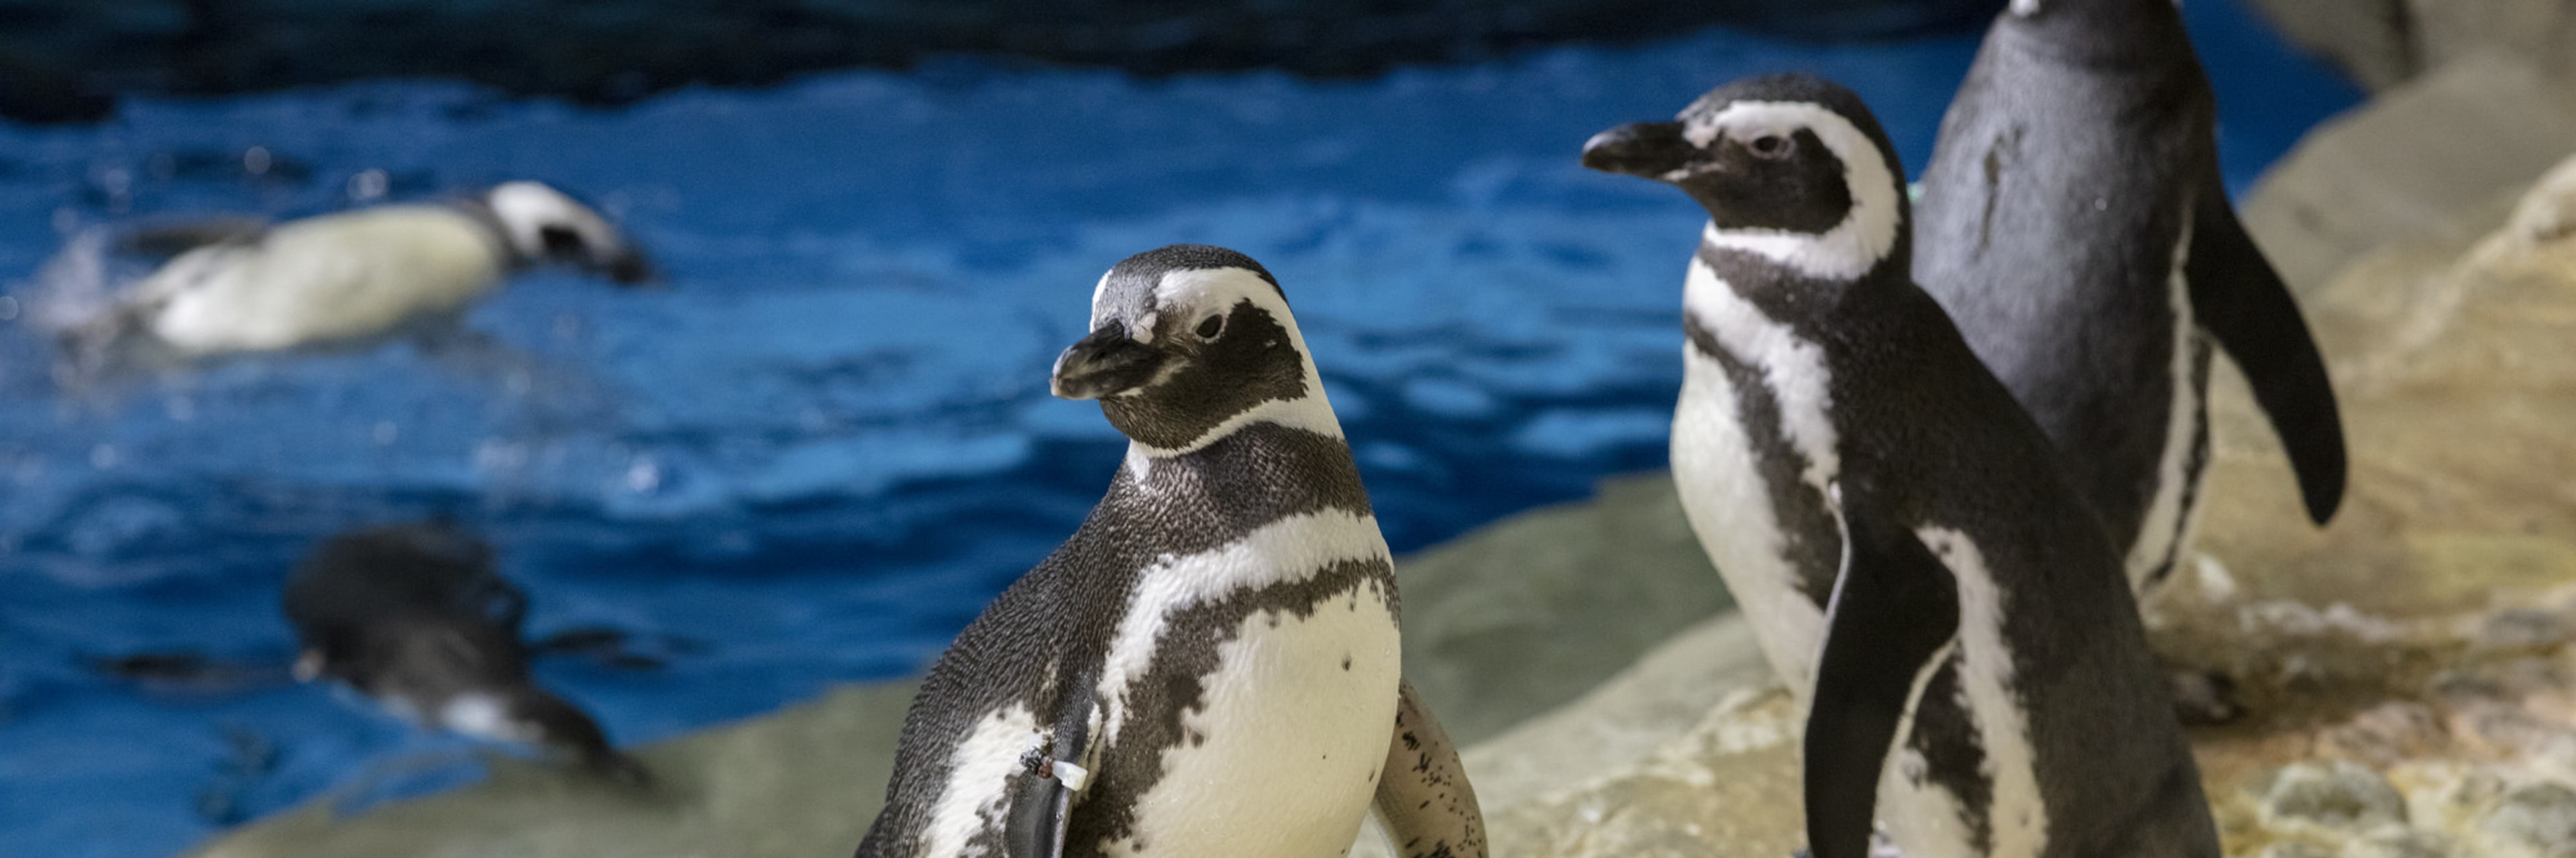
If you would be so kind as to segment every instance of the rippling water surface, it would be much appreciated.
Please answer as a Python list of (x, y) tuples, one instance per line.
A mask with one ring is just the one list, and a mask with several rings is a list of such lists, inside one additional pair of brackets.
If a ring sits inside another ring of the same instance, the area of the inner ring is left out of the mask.
[[(1861, 90), (1918, 166), (1973, 39), (1853, 47), (1799, 46), (1712, 32), (1633, 49), (1564, 49), (1346, 84), (1255, 74), (1154, 79), (948, 61), (906, 74), (842, 73), (766, 90), (681, 92), (617, 110), (583, 109), (426, 81), (204, 100), (135, 100), (103, 127), (39, 130), (0, 123), (0, 615), (0, 852), (13, 856), (151, 856), (326, 791), (368, 801), (471, 781), (477, 768), (458, 742), (419, 735), (326, 693), (277, 681), (292, 644), (273, 606), (287, 566), (318, 537), (361, 523), (447, 514), (490, 536), (533, 599), (532, 631), (603, 625), (686, 640), (659, 671), (556, 658), (539, 673), (593, 709), (620, 741), (649, 741), (808, 698), (832, 684), (921, 669), (986, 600), (1072, 529), (1105, 484), (1121, 445), (1091, 405), (1049, 399), (1044, 378), (1053, 354), (1082, 334), (1091, 284), (1123, 255), (1174, 241), (1226, 244), (1259, 258), (1283, 281), (1357, 451), (1391, 543), (1412, 550), (1517, 509), (1581, 496), (1603, 474), (1659, 466), (1678, 373), (1678, 283), (1699, 215), (1668, 189), (1576, 168), (1581, 141), (1616, 122), (1665, 117), (1715, 81), (1764, 70), (1815, 69)], [(46, 342), (28, 325), (48, 291), (86, 276), (56, 254), (85, 229), (151, 215), (242, 210), (289, 217), (345, 207), (356, 197), (419, 198), (515, 178), (541, 178), (586, 195), (621, 217), (666, 269), (667, 291), (621, 292), (565, 275), (530, 275), (467, 317), (473, 340), (244, 361), (72, 393), (57, 384)], [(2303, 129), (2356, 96), (2218, 2), (2190, 4), (2222, 92), (2227, 167), (2239, 188)], [(238, 669), (200, 681), (118, 681), (83, 666), (97, 657), (191, 650)]]

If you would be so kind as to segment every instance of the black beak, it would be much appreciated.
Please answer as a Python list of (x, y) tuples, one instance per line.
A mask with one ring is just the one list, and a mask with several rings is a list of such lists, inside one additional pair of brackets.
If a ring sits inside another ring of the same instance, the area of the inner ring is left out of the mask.
[(594, 261), (590, 267), (617, 285), (632, 287), (657, 287), (663, 285), (653, 265), (644, 255), (631, 249), (618, 249)]
[(1053, 394), (1066, 399), (1095, 399), (1135, 389), (1152, 380), (1166, 359), (1162, 352), (1134, 340), (1127, 333), (1123, 323), (1112, 322), (1101, 327), (1065, 350), (1056, 361), (1051, 387)]
[(1620, 126), (1596, 135), (1586, 142), (1582, 154), (1582, 166), (1594, 170), (1660, 180), (1667, 174), (1687, 166), (1700, 152), (1683, 138), (1681, 122), (1669, 122), (1635, 123)]

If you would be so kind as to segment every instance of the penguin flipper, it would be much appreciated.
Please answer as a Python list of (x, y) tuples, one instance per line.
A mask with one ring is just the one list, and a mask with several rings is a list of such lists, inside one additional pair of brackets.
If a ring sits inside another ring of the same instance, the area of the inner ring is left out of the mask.
[[(1007, 858), (1060, 858), (1063, 852), (1073, 799), (1087, 784), (1091, 774), (1079, 764), (1087, 749), (1093, 697), (1080, 693), (1067, 693), (1059, 701), (1049, 737), (1030, 750), (1023, 760), (1024, 769), (1018, 777), (1005, 826)], [(1097, 678), (1086, 673), (1065, 684), (1066, 688), (1085, 689), (1092, 687)]]
[(2347, 476), (2345, 441), (2328, 371), (2289, 289), (2236, 218), (2215, 169), (2211, 169), (2199, 190), (2185, 272), (2196, 322), (2214, 336), (2240, 368), (2286, 450), (2300, 484), (2304, 503), (2312, 520), (2322, 526), (2339, 507)]
[(1826, 615), (1826, 636), (1819, 659), (1804, 740), (1804, 795), (1812, 858), (1869, 858), (1878, 782), (1920, 672), (1956, 637), (1960, 617), (1952, 573), (1925, 545), (1871, 506), (1868, 498), (1845, 493), (1841, 504), (1847, 537), (1843, 565)]
[(1409, 683), (1400, 683), (1395, 726), (1374, 798), (1373, 810), (1390, 842), (1390, 853), (1401, 858), (1444, 856), (1451, 858), (1482, 858), (1488, 853), (1479, 803), (1451, 740)]
[(1008, 858), (1058, 858), (1062, 855), (1073, 798), (1087, 782), (1089, 773), (1070, 760), (1041, 756), (1044, 748), (1032, 750), (1032, 768), (1018, 778), (1005, 829)]

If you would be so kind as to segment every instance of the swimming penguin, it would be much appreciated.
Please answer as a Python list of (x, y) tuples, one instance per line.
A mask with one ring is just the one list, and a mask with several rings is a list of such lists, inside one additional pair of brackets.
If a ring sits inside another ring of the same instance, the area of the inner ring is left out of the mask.
[(144, 254), (176, 254), (149, 275), (122, 291), (105, 314), (68, 332), (74, 347), (91, 354), (138, 338), (181, 359), (359, 341), (460, 313), (516, 271), (543, 263), (565, 263), (628, 285), (650, 280), (651, 267), (629, 241), (596, 212), (553, 188), (533, 181), (513, 181), (468, 198), (446, 202), (378, 206), (271, 225), (243, 218), (144, 229), (123, 237), (123, 249)]
[(2237, 362), (2287, 451), (2312, 521), (2326, 523), (2339, 505), (2347, 474), (2345, 443), (2327, 370), (2289, 290), (2236, 218), (2222, 184), (2215, 146), (2213, 98), (2173, 0), (2017, 0), (1996, 20), (1943, 122), (1916, 211), (1916, 277), (1944, 306), (1970, 344), (2051, 437), (2082, 494), (2104, 518), (2134, 587), (2143, 594), (2167, 578), (2189, 543), (2209, 454), (2207, 383), (2212, 341)]
[(1622, 125), (1586, 143), (1585, 166), (1675, 184), (1711, 215), (1684, 285), (1686, 364), (1671, 457), (1686, 516), (1754, 626), (1767, 659), (1810, 704), (1804, 749), (1810, 843), (1816, 858), (1866, 856), (1874, 815), (1905, 856), (2219, 856), (2218, 843), (2197, 773), (2152, 660), (2115, 548), (2057, 467), (2046, 438), (1969, 349), (1936, 303), (1911, 280), (1907, 205), (1895, 151), (1871, 113), (1851, 91), (1808, 75), (1743, 79), (1708, 92), (1672, 121)]
[(327, 539), (294, 570), (285, 589), (283, 608), (303, 643), (293, 671), (299, 680), (329, 679), (343, 682), (408, 722), (482, 739), (544, 746), (567, 752), (588, 769), (633, 784), (649, 779), (639, 763), (613, 749), (603, 731), (580, 708), (534, 684), (521, 634), (525, 596), (494, 571), (491, 548), (458, 529), (442, 523), (416, 523), (353, 530)]
[(1452, 746), (1400, 675), (1396, 592), (1389, 552), (1320, 379), (1278, 282), (1252, 258), (1219, 247), (1176, 245), (1128, 257), (1100, 279), (1091, 302), (1091, 333), (1061, 353), (1051, 385), (1060, 398), (1093, 399), (1131, 445), (1104, 498), (1067, 542), (998, 597), (954, 642), (930, 672), (906, 720), (884, 808), (856, 852), (863, 858), (1138, 855), (1341, 856), (1374, 804), (1400, 856), (1484, 856), (1481, 816)]

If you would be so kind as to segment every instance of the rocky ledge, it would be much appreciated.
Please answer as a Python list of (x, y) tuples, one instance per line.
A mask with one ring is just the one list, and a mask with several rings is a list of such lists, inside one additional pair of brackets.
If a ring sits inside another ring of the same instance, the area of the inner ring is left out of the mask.
[[(2508, 59), (2459, 66), (2416, 83), (2506, 99), (2463, 113), (2456, 100), (2397, 92), (2313, 135), (2244, 207), (2264, 243), (2301, 260), (2293, 277), (2336, 374), (2355, 465), (2341, 517), (2321, 531), (2305, 522), (2284, 459), (2231, 369), (2222, 371), (2212, 406), (2221, 437), (2192, 571), (2150, 605), (2151, 634), (2168, 659), (2233, 675), (2250, 716), (2192, 736), (2230, 855), (2239, 858), (2535, 858), (2576, 854), (2576, 432), (2576, 159), (2555, 167), (2529, 153), (2576, 154), (2566, 90)], [(1465, 741), (1497, 856), (1711, 856), (1781, 858), (1801, 844), (1794, 749), (1800, 713), (1773, 681), (1682, 525), (1667, 480), (1648, 477), (1609, 484), (1598, 501), (1524, 515), (1405, 563), (1408, 670)], [(197, 854), (225, 858), (318, 855), (812, 856), (846, 851), (872, 816), (908, 686), (859, 687), (783, 713), (644, 749), (665, 788), (647, 798), (504, 762), (485, 785), (341, 818), (322, 802), (207, 843)], [(2479, 139), (2480, 159), (2457, 158), (2456, 139)], [(1354, 855), (1384, 854), (1365, 834)]]

